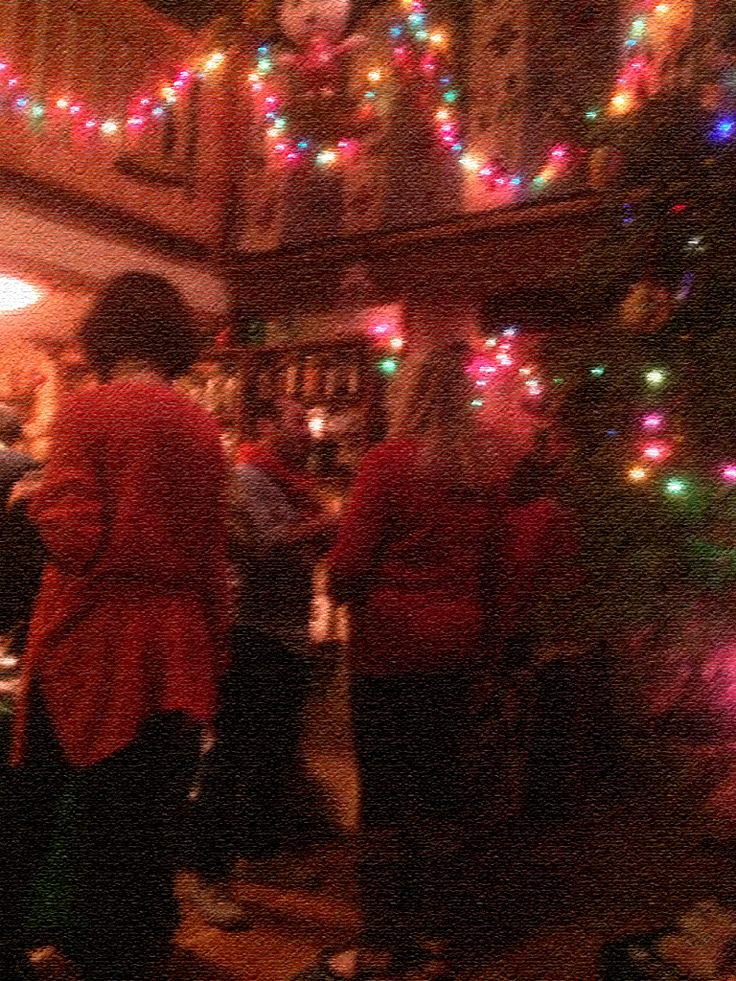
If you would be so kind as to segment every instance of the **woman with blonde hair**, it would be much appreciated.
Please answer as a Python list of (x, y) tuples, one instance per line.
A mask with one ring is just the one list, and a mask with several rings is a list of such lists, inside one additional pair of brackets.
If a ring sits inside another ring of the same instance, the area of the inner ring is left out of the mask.
[(497, 567), (504, 524), (504, 482), (494, 440), (480, 434), (467, 365), (473, 354), (466, 345), (456, 344), (420, 352), (407, 361), (395, 389), (389, 438), (371, 450), (363, 461), (329, 565), (334, 597), (349, 607), (351, 618), (350, 655), (354, 736), (361, 785), (363, 846), (360, 867), (364, 929), (358, 949), (324, 957), (318, 978), (456, 978), (452, 947), (466, 914), (461, 902), (467, 891), (456, 846), (462, 841), (473, 803), (468, 749), (472, 739), (471, 689), (479, 666), (489, 655), (495, 633), (493, 593), (499, 579)]

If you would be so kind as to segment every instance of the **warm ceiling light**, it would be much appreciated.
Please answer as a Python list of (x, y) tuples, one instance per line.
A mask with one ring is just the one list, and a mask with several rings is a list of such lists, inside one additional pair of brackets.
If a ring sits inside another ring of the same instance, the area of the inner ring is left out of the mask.
[(16, 311), (32, 305), (40, 300), (41, 294), (34, 286), (20, 279), (13, 277), (0, 275), (0, 313)]

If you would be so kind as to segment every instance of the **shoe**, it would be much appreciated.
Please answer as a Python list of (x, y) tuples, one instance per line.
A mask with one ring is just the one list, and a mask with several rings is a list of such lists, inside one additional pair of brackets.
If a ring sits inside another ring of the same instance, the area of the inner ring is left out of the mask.
[(209, 925), (224, 931), (238, 931), (250, 928), (253, 924), (253, 917), (249, 912), (232, 894), (228, 885), (222, 882), (209, 883), (199, 878), (192, 890), (192, 896), (201, 917)]

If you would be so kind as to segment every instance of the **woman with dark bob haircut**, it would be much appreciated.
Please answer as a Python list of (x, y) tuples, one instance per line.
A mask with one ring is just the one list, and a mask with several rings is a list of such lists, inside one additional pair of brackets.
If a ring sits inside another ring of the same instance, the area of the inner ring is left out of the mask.
[(29, 508), (47, 549), (47, 562), (23, 660), (23, 678), (16, 712), (11, 795), (3, 796), (3, 828), (19, 830), (3, 870), (0, 948), (0, 974), (5, 981), (31, 976), (22, 951), (30, 942), (23, 929), (22, 902), (62, 816), (68, 866), (65, 887), (66, 915), (53, 940), (76, 964), (84, 981), (141, 981), (166, 976), (162, 966), (178, 916), (173, 891), (177, 818), (183, 812), (198, 754), (201, 727), (213, 720), (218, 682), (226, 663), (228, 617), (225, 512), (226, 468), (216, 427), (206, 414), (170, 383), (193, 363), (199, 346), (187, 305), (174, 287), (157, 276), (135, 272), (114, 278), (100, 294), (80, 330), (81, 341), (101, 384), (71, 396), (60, 408), (53, 428), (50, 457)]

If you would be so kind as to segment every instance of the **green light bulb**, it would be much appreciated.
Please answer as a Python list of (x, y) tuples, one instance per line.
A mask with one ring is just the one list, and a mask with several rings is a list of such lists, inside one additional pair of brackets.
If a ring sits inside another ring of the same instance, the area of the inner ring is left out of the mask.
[(632, 22), (631, 29), (631, 38), (640, 38), (644, 33), (646, 29), (646, 18), (642, 17), (638, 17)]
[(471, 406), (475, 408), (479, 408), (483, 407), (484, 403), (485, 402), (481, 399), (475, 399), (471, 402)]
[(590, 369), (590, 373), (593, 377), (598, 378), (602, 377), (606, 371), (606, 367), (603, 365), (596, 365)]
[(677, 477), (673, 477), (668, 479), (665, 483), (665, 493), (671, 496), (681, 496), (688, 492), (688, 483), (681, 478)]
[(392, 375), (398, 370), (398, 361), (394, 358), (389, 357), (382, 360), (379, 364), (379, 370), (386, 375)]

